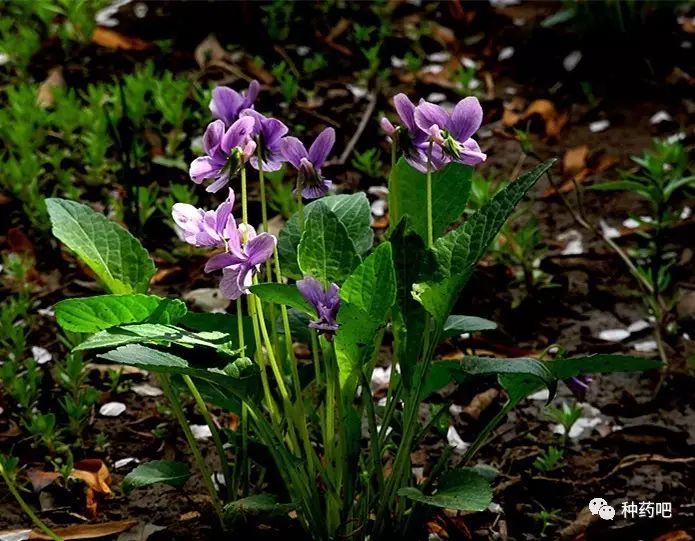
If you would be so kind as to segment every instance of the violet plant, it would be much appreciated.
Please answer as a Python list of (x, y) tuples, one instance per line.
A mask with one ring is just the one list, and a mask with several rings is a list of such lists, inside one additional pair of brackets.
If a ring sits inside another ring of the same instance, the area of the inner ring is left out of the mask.
[[(325, 129), (308, 148), (280, 122), (252, 109), (258, 85), (252, 84), (245, 96), (229, 89), (216, 89), (210, 109), (216, 119), (205, 129), (205, 156), (196, 159), (189, 170), (194, 183), (212, 182), (206, 190), (215, 192), (229, 184), (229, 196), (215, 211), (175, 204), (172, 213), (181, 240), (211, 251), (205, 270), (219, 274), (221, 292), (236, 303), (230, 314), (191, 313), (182, 301), (147, 293), (155, 267), (142, 245), (125, 230), (83, 204), (60, 199), (46, 200), (55, 235), (91, 268), (108, 294), (60, 301), (55, 308), (57, 322), (75, 338), (75, 351), (97, 350), (99, 358), (156, 372), (223, 524), (229, 524), (244, 507), (273, 510), (281, 503), (291, 506), (310, 539), (379, 539), (418, 532), (421, 515), (431, 506), (467, 511), (484, 510), (491, 501), (489, 474), (472, 466), (475, 455), (507, 412), (528, 395), (546, 386), (552, 396), (558, 382), (591, 373), (642, 370), (660, 365), (651, 360), (610, 355), (581, 356), (554, 361), (468, 357), (461, 362), (437, 360), (437, 346), (449, 336), (495, 326), (478, 318), (454, 315), (459, 294), (514, 207), (554, 162), (544, 162), (508, 185), (460, 224), (470, 196), (472, 167), (487, 157), (472, 137), (484, 118), (478, 99), (465, 97), (450, 113), (422, 100), (416, 105), (402, 94), (394, 98), (401, 125), (382, 121), (393, 148), (389, 187), (390, 231), (375, 248), (368, 201), (364, 193), (327, 195), (334, 187), (322, 171), (336, 139), (333, 129)], [(447, 448), (419, 485), (411, 470), (411, 454), (434, 427), (420, 422), (420, 404), (447, 383), (471, 376), (497, 376), (509, 399), (457, 463)], [(277, 238), (268, 232), (265, 173), (278, 168), (284, 160), (295, 170), (299, 210), (288, 219)], [(212, 474), (187, 424), (178, 394), (189, 392), (211, 430), (225, 480), (223, 494), (212, 485)], [(129, 487), (159, 482), (181, 483), (181, 465), (158, 461), (140, 466), (128, 476)], [(392, 368), (385, 405), (377, 407), (369, 391), (371, 375), (384, 344), (392, 344)], [(262, 231), (258, 234), (248, 215), (247, 171), (256, 171), (261, 197)], [(240, 415), (241, 424), (237, 434), (221, 433), (206, 404)], [(252, 471), (276, 470), (284, 489), (279, 497), (267, 495), (262, 485), (254, 485)], [(294, 342), (303, 339), (311, 350), (311, 364), (296, 360)], [(250, 453), (251, 441), (262, 444), (275, 464), (265, 464)], [(234, 209), (238, 193), (241, 213)]]

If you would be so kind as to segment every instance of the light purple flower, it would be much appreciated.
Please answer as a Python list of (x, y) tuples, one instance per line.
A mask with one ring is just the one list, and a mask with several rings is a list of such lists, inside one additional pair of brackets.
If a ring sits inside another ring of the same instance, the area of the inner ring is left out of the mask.
[(235, 300), (248, 292), (248, 287), (252, 286), (254, 274), (260, 270), (260, 266), (268, 260), (273, 255), (277, 239), (269, 233), (262, 233), (257, 235), (254, 228), (245, 224), (240, 224), (236, 235), (232, 235), (227, 244), (227, 252), (213, 256), (205, 266), (205, 273), (223, 268), (223, 275), (220, 285), (221, 292), (228, 299)]
[(216, 192), (228, 183), (231, 175), (236, 174), (252, 155), (257, 145), (251, 138), (252, 131), (254, 126), (254, 119), (247, 116), (237, 120), (226, 130), (223, 120), (216, 120), (209, 124), (203, 137), (203, 145), (206, 155), (195, 159), (190, 165), (190, 177), (198, 185), (208, 178), (215, 181), (205, 189), (209, 192)]
[[(401, 120), (404, 125), (396, 127), (385, 117), (381, 119), (380, 124), (384, 132), (397, 143), (407, 162), (414, 168), (423, 173), (427, 172), (428, 166), (428, 154), (430, 150), (428, 134), (422, 130), (415, 122), (415, 111), (416, 107), (405, 94), (401, 93), (394, 97), (394, 106)], [(439, 146), (433, 145), (431, 149), (431, 160), (430, 167), (433, 172), (445, 166), (449, 161)]]
[(243, 95), (228, 87), (218, 86), (212, 92), (212, 98), (209, 105), (210, 110), (214, 118), (218, 119), (223, 121), (227, 127), (231, 126), (238, 118), (241, 111), (252, 107), (260, 88), (258, 81), (254, 80), (249, 84), (248, 90)]
[(214, 210), (206, 211), (184, 203), (175, 203), (172, 208), (172, 216), (176, 225), (177, 233), (181, 239), (190, 244), (201, 247), (213, 247), (223, 245), (231, 238), (238, 235), (236, 223), (232, 214), (232, 210), (234, 202), (234, 192), (230, 188), (228, 198)]
[(303, 197), (307, 199), (315, 199), (324, 196), (332, 185), (332, 181), (325, 179), (321, 174), (321, 168), (325, 161), (335, 142), (335, 132), (333, 128), (325, 128), (317, 137), (307, 152), (306, 148), (300, 140), (294, 137), (284, 137), (281, 144), (281, 151), (286, 160), (298, 170), (297, 189), (301, 191)]
[(332, 340), (339, 327), (336, 320), (338, 311), (340, 306), (339, 287), (334, 283), (329, 286), (328, 290), (324, 290), (323, 286), (319, 281), (312, 277), (308, 277), (301, 280), (297, 281), (296, 286), (304, 298), (313, 305), (316, 310), (318, 318), (317, 320), (310, 321), (309, 326), (314, 329), (325, 335), (328, 340)]
[(564, 381), (567, 386), (577, 399), (584, 400), (586, 393), (590, 386), (593, 380), (592, 375), (579, 375), (581, 376), (572, 377)]
[(487, 156), (481, 150), (477, 142), (470, 137), (480, 128), (483, 117), (483, 112), (477, 97), (467, 97), (458, 102), (451, 114), (447, 113), (441, 106), (422, 100), (415, 109), (414, 118), (416, 125), (429, 136), (430, 140), (440, 147), (446, 155), (455, 161), (468, 165), (475, 165), (485, 160)]
[[(285, 160), (281, 152), (282, 138), (287, 134), (288, 130), (287, 126), (280, 121), (274, 118), (269, 118), (252, 109), (246, 109), (240, 113), (242, 118), (247, 116), (253, 118), (255, 123), (253, 130), (252, 137), (260, 148), (260, 152), (262, 157), (262, 167), (264, 171), (270, 172), (279, 170)], [(250, 160), (251, 165), (257, 170), (259, 169), (258, 158), (255, 154)]]

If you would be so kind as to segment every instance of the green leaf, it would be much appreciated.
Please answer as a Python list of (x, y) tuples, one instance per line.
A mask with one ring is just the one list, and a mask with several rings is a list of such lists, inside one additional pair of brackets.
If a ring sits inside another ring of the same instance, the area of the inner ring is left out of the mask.
[(557, 385), (557, 380), (550, 370), (547, 363), (531, 358), (510, 358), (510, 359), (487, 357), (467, 356), (461, 363), (461, 370), (466, 373), (474, 376), (487, 375), (506, 375), (510, 374), (519, 375), (531, 381), (535, 380), (536, 386), (543, 385), (550, 390), (550, 395), (553, 396)]
[(53, 234), (78, 255), (81, 260), (90, 267), (111, 293), (121, 294), (132, 293), (143, 293), (148, 290), (149, 282), (155, 271), (154, 265), (149, 255), (137, 239), (121, 226), (108, 220), (106, 217), (83, 204), (58, 198), (48, 198), (46, 203), (52, 226)]
[(447, 318), (443, 328), (443, 336), (448, 337), (457, 336), (461, 334), (489, 330), (493, 330), (497, 328), (497, 324), (495, 322), (482, 318), (474, 316), (456, 315), (452, 315)]
[(298, 261), (300, 269), (304, 275), (312, 276), (320, 281), (326, 286), (332, 282), (342, 282), (360, 262), (360, 258), (350, 237), (347, 230), (334, 212), (324, 205), (319, 205), (309, 213), (305, 221), (304, 228), (298, 250)]
[(275, 495), (265, 493), (261, 493), (238, 499), (225, 505), (224, 510), (225, 521), (235, 524), (253, 518), (253, 519), (284, 516), (295, 507), (292, 504), (280, 503)]
[(127, 295), (105, 295), (82, 298), (68, 299), (58, 302), (55, 306), (55, 312), (57, 321), (62, 328), (70, 332), (92, 333), (123, 324), (145, 322), (167, 324), (175, 323), (186, 315), (187, 309), (185, 303), (175, 299), (167, 299), (152, 295), (136, 294)]
[(392, 250), (390, 242), (384, 242), (355, 269), (345, 281), (342, 286), (340, 292), (341, 299), (350, 303), (363, 310), (378, 320), (384, 320), (395, 300), (396, 281), (393, 265)]
[(340, 326), (335, 339), (335, 346), (341, 385), (348, 400), (356, 387), (362, 367), (369, 359), (374, 350), (378, 330), (385, 325), (388, 314), (395, 301), (395, 292), (396, 288), (391, 246), (389, 242), (384, 242), (356, 268), (352, 274), (346, 279), (340, 291), (341, 305), (338, 314), (338, 322)]
[(393, 324), (394, 350), (396, 361), (401, 370), (404, 386), (408, 389), (412, 388), (413, 373), (422, 347), (423, 338), (425, 331), (425, 322), (428, 316), (423, 306), (413, 298), (412, 291), (413, 284), (423, 279), (427, 270), (432, 268), (434, 262), (430, 252), (426, 251), (424, 239), (410, 228), (410, 219), (406, 216), (400, 222), (389, 239), (392, 245), (397, 287), (396, 292), (396, 300), (393, 312)]
[(414, 487), (406, 487), (399, 489), (398, 495), (427, 505), (461, 511), (483, 511), (489, 506), (492, 500), (492, 491), (488, 480), (473, 468), (461, 468), (456, 470), (452, 470), (443, 474), (439, 481), (437, 491), (431, 495), (425, 495), (418, 489)]
[(224, 370), (195, 368), (189, 365), (188, 361), (175, 355), (137, 344), (128, 344), (98, 355), (102, 359), (121, 364), (139, 367), (152, 372), (185, 375), (200, 379), (212, 386), (216, 386), (219, 392), (241, 400), (255, 397), (258, 387), (258, 369), (256, 365), (247, 360), (239, 359), (228, 365)]
[[(313, 211), (322, 206), (332, 211), (345, 228), (358, 254), (363, 255), (371, 248), (373, 241), (373, 231), (370, 226), (371, 216), (370, 206), (365, 194), (361, 192), (357, 194), (328, 196), (310, 203), (304, 207), (305, 221)], [(297, 259), (297, 252), (301, 237), (299, 213), (294, 213), (281, 230), (278, 240), (278, 251), (284, 274), (289, 277), (296, 279), (303, 278)]]
[(624, 180), (622, 181), (609, 181), (590, 185), (588, 189), (599, 191), (612, 191), (616, 190), (623, 191), (645, 192), (645, 185), (635, 181)]
[(301, 311), (313, 317), (316, 317), (316, 310), (301, 294), (295, 285), (268, 283), (261, 283), (250, 287), (251, 292), (255, 294), (263, 300), (267, 302), (278, 304), (282, 304)]
[(188, 465), (180, 462), (160, 460), (145, 463), (138, 466), (125, 476), (122, 486), (123, 490), (127, 493), (136, 488), (140, 488), (159, 483), (163, 483), (177, 488), (181, 488), (189, 478), (191, 474)]
[[(219, 313), (188, 312), (178, 323), (180, 325), (198, 332), (219, 332), (231, 335), (233, 344), (240, 344), (238, 333), (238, 323), (237, 316), (233, 314)], [(255, 351), (255, 340), (253, 330), (253, 323), (249, 317), (244, 316), (242, 320), (245, 349), (245, 356), (252, 357)]]
[[(389, 179), (389, 203), (390, 219), (393, 224), (398, 224), (403, 216), (409, 216), (413, 230), (423, 238), (427, 238), (426, 176), (411, 167), (402, 157), (392, 169)], [(471, 191), (472, 168), (458, 163), (451, 163), (441, 170), (432, 174), (432, 214), (434, 239), (440, 237), (450, 224), (460, 218), (466, 207)]]
[(82, 350), (111, 348), (127, 344), (149, 342), (164, 344), (174, 343), (189, 347), (196, 346), (210, 347), (216, 350), (220, 349), (222, 345), (232, 342), (232, 335), (218, 331), (195, 333), (172, 325), (148, 324), (136, 324), (114, 327), (98, 332), (78, 345), (74, 350)]
[(437, 270), (429, 280), (413, 285), (414, 295), (434, 318), (438, 326), (443, 326), (461, 290), (470, 277), (478, 261), (484, 254), (502, 226), (524, 195), (553, 164), (555, 160), (549, 160), (539, 165), (499, 192), (477, 212), (470, 217), (462, 226), (437, 240), (433, 246), (433, 250), (437, 264)]

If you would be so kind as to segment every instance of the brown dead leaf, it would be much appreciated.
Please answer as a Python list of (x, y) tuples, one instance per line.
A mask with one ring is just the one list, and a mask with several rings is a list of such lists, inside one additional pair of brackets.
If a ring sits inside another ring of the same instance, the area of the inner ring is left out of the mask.
[(563, 173), (565, 177), (570, 178), (575, 176), (586, 168), (588, 155), (589, 155), (589, 149), (587, 145), (581, 145), (567, 150), (563, 158)]
[(435, 521), (428, 521), (427, 526), (428, 532), (437, 536), (442, 539), (449, 539), (449, 535), (447, 531), (439, 524)]
[(353, 55), (352, 50), (344, 45), (335, 42), (335, 40), (348, 30), (353, 23), (347, 18), (341, 18), (335, 26), (331, 30), (328, 35), (324, 37), (317, 33), (318, 39), (335, 50), (348, 57)]
[(184, 513), (179, 517), (179, 521), (185, 522), (186, 521), (194, 520), (200, 517), (200, 513), (197, 511), (191, 511)]
[[(616, 155), (601, 154), (597, 160), (595, 156), (589, 156), (587, 151), (587, 156), (581, 156), (581, 152), (585, 146), (581, 146), (567, 151), (563, 161), (563, 171), (568, 179), (558, 186), (557, 192), (555, 188), (551, 186), (543, 194), (543, 198), (554, 196), (558, 192), (563, 193), (568, 193), (574, 190), (578, 184), (584, 183), (595, 175), (600, 174), (613, 167), (621, 161)], [(573, 173), (574, 168), (578, 166), (582, 158), (584, 159), (584, 167)], [(576, 153), (576, 155), (568, 156), (572, 153)]]
[(92, 42), (98, 45), (109, 48), (119, 50), (125, 50), (144, 51), (152, 48), (153, 44), (136, 37), (126, 36), (116, 31), (104, 27), (98, 26), (95, 30), (92, 36)]
[(227, 53), (221, 45), (214, 34), (209, 34), (196, 48), (194, 52), (194, 58), (201, 69), (205, 69), (210, 62), (226, 59)]
[(489, 408), (495, 401), (499, 395), (499, 391), (493, 387), (476, 395), (467, 406), (463, 410), (462, 412), (474, 420), (478, 420), (483, 412)]
[(38, 493), (48, 486), (52, 484), (63, 476), (58, 472), (48, 472), (35, 469), (27, 470), (27, 476), (32, 486), (34, 493)]
[(678, 530), (665, 533), (653, 539), (653, 541), (693, 541), (693, 539), (686, 531), (682, 530)]
[(110, 484), (111, 482), (111, 476), (107, 466), (101, 459), (84, 459), (75, 463), (71, 476), (78, 478), (85, 482), (89, 487), (102, 494), (111, 494)]
[(35, 259), (35, 252), (33, 243), (20, 228), (14, 227), (7, 230), (7, 243), (10, 251), (19, 254), (23, 254)]
[[(91, 539), (112, 536), (128, 530), (134, 527), (139, 522), (136, 520), (125, 520), (123, 521), (116, 521), (97, 524), (81, 524), (60, 528), (55, 528), (53, 532), (66, 541), (85, 539)], [(42, 532), (33, 530), (28, 538), (31, 540), (45, 540), (49, 541), (52, 539)]]
[(502, 119), (502, 122), (505, 127), (510, 127), (514, 126), (520, 122), (528, 120), (534, 117), (540, 118), (543, 122), (546, 137), (554, 138), (558, 137), (561, 131), (568, 121), (570, 116), (565, 112), (560, 113), (552, 102), (546, 99), (541, 99), (531, 102), (525, 110), (521, 111), (519, 106), (520, 100), (515, 98), (510, 105), (505, 108)]
[(49, 71), (47, 78), (43, 81), (38, 90), (36, 101), (37, 105), (42, 108), (49, 108), (53, 106), (55, 99), (52, 91), (56, 88), (60, 88), (65, 87), (65, 81), (62, 72), (62, 67), (55, 67)]

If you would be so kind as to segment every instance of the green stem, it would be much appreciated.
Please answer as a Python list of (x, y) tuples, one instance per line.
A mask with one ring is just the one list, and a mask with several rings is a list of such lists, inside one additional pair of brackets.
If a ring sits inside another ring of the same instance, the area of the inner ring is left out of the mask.
[(24, 512), (38, 528), (54, 541), (63, 541), (63, 538), (58, 535), (49, 528), (34, 512), (22, 497), (15, 485), (14, 481), (8, 472), (6, 472), (2, 463), (0, 463), (0, 474), (4, 480), (10, 492)]
[(172, 387), (169, 379), (169, 375), (160, 373), (160, 381), (163, 391), (170, 403), (172, 411), (180, 425), (198, 468), (201, 474), (203, 482), (211, 498), (212, 504), (222, 526), (224, 527), (223, 510), (222, 504), (213, 483), (212, 474), (208, 466), (203, 457), (197, 442), (185, 417), (181, 404)]
[(461, 464), (465, 465), (470, 462), (475, 455), (486, 442), (489, 435), (494, 429), (516, 405), (517, 401), (508, 400), (500, 411), (487, 424), (479, 434), (463, 456)]
[[(388, 197), (389, 211), (389, 227), (391, 231), (397, 226), (400, 219), (398, 204), (398, 180), (397, 175), (390, 174), (388, 178), (388, 187), (389, 193)], [(397, 156), (397, 141), (394, 139), (391, 146), (391, 172), (392, 174), (396, 164)]]
[(182, 377), (193, 397), (199, 410), (203, 417), (211, 432), (214, 443), (218, 454), (222, 469), (223, 476), (225, 480), (225, 488), (228, 498), (232, 485), (233, 481), (226, 452), (223, 446), (219, 431), (209, 411), (205, 402), (192, 379), (187, 375), (183, 375)]
[(427, 197), (427, 243), (428, 248), (431, 248), (433, 244), (433, 220), (432, 211), (433, 213), (432, 204), (432, 166), (431, 161), (433, 144), (430, 140), (428, 152), (427, 173), (426, 179)]

